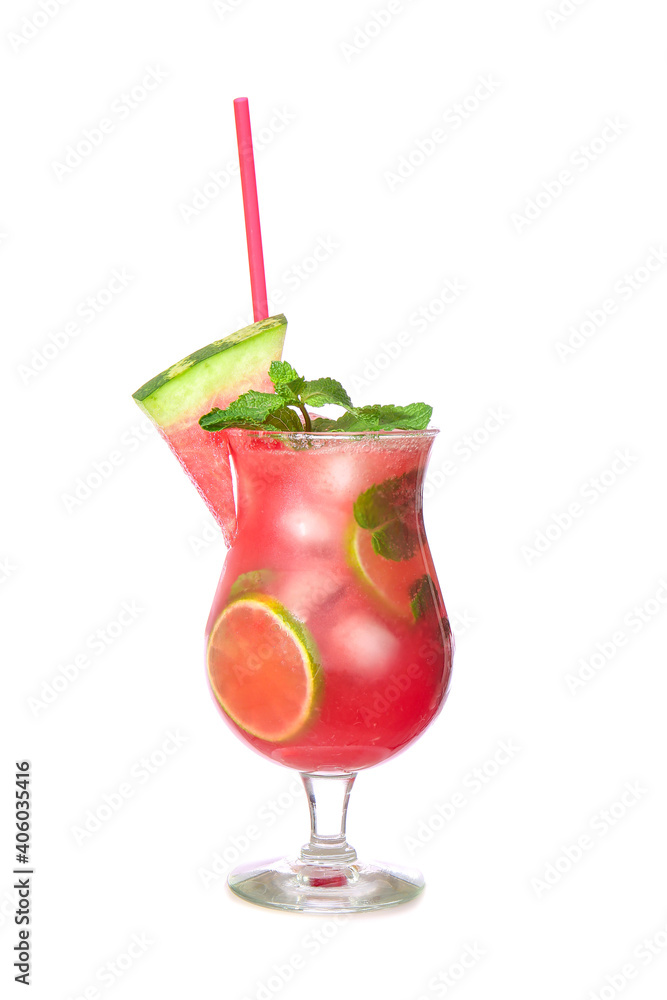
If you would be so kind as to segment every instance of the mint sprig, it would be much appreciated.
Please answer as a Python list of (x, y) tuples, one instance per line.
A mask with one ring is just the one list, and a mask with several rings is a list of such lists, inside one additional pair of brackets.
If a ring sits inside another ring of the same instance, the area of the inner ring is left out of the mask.
[[(354, 407), (348, 394), (340, 382), (330, 377), (307, 381), (286, 361), (273, 361), (268, 372), (276, 392), (269, 393), (252, 390), (240, 396), (224, 409), (215, 407), (198, 420), (204, 430), (214, 432), (235, 427), (252, 429), (273, 428), (290, 431), (306, 430), (320, 432), (413, 429), (426, 429), (432, 414), (432, 407), (424, 403), (414, 403), (406, 406), (378, 405)], [(308, 408), (318, 408), (327, 405), (337, 405), (346, 411), (340, 418), (312, 417)]]

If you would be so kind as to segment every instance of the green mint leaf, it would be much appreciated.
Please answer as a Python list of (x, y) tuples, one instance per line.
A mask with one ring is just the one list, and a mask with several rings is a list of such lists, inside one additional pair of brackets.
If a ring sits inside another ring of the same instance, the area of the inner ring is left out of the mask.
[(301, 377), (287, 361), (275, 361), (270, 364), (269, 374), (277, 393), (283, 397), (288, 404), (295, 404), (303, 407), (307, 404), (314, 407), (319, 407), (330, 404), (338, 405), (348, 410), (353, 410), (352, 403), (348, 394), (339, 381), (329, 378), (321, 378), (316, 380), (308, 381)]
[[(347, 431), (352, 432), (373, 430), (384, 431), (406, 429), (425, 429), (428, 425), (432, 412), (432, 407), (423, 403), (414, 403), (404, 407), (391, 405), (368, 405), (363, 407), (353, 408), (341, 416), (330, 429), (338, 431)], [(317, 403), (312, 405), (321, 405)]]
[(269, 375), (276, 389), (280, 386), (300, 378), (295, 369), (287, 361), (272, 361), (269, 370)]
[(432, 415), (433, 409), (430, 405), (420, 402), (402, 406), (381, 406), (380, 422), (382, 427), (389, 429), (413, 429), (418, 430), (427, 428)]
[(414, 619), (417, 621), (429, 613), (435, 613), (440, 626), (439, 635), (439, 640), (444, 649), (445, 644), (451, 641), (452, 635), (451, 626), (444, 607), (439, 613), (440, 603), (438, 599), (436, 587), (430, 575), (425, 574), (413, 583), (409, 589), (411, 608)]
[(298, 378), (287, 383), (276, 385), (276, 393), (279, 395), (289, 404), (301, 405), (299, 396), (305, 381), (303, 378)]
[(226, 415), (226, 411), (214, 407), (212, 410), (205, 414), (199, 419), (199, 423), (202, 429), (212, 433), (233, 427), (249, 429), (259, 429), (264, 425), (255, 421), (239, 419), (229, 419)]
[(359, 408), (354, 411), (361, 420), (365, 419), (370, 423), (382, 430), (415, 429), (424, 429), (428, 426), (432, 413), (432, 407), (422, 402), (405, 406), (385, 405), (375, 405)]
[(418, 549), (418, 537), (413, 527), (407, 523), (398, 519), (393, 519), (372, 533), (372, 545), (375, 552), (382, 557), (395, 561), (403, 561), (412, 557)]
[(374, 405), (359, 408), (355, 408), (353, 412), (343, 415), (349, 419), (345, 422), (349, 425), (349, 430), (380, 430), (379, 412), (380, 407)]
[(361, 413), (357, 410), (353, 410), (345, 413), (339, 418), (335, 422), (333, 429), (337, 431), (352, 432), (379, 429), (378, 419)]
[(356, 521), (361, 527), (372, 531), (372, 543), (374, 551), (380, 556), (395, 561), (407, 560), (415, 554), (419, 545), (415, 519), (416, 509), (415, 495), (418, 471), (415, 469), (399, 477), (393, 477), (371, 487), (360, 495), (355, 502), (353, 510)]
[(338, 429), (338, 422), (335, 420), (327, 418), (316, 417), (312, 419), (312, 430), (319, 432), (334, 431)]
[(292, 409), (286, 405), (270, 414), (266, 419), (267, 423), (281, 430), (296, 431), (303, 430), (303, 424), (298, 414)]
[[(380, 430), (378, 416), (367, 412), (362, 412), (356, 408), (345, 413), (336, 420), (327, 420), (327, 427), (322, 426), (318, 429), (332, 430), (340, 432), (353, 432), (375, 430)], [(368, 411), (373, 408), (368, 407), (363, 409)], [(315, 429), (315, 420), (312, 427)]]
[(348, 394), (339, 381), (329, 378), (321, 378), (313, 381), (305, 381), (299, 392), (303, 402), (315, 407), (331, 404), (338, 405), (348, 410), (353, 410), (352, 403)]
[(373, 529), (392, 519), (414, 513), (415, 507), (415, 494), (417, 479), (417, 468), (399, 477), (393, 477), (371, 487), (358, 497), (354, 505), (354, 516), (360, 526), (364, 528)]
[(296, 371), (288, 362), (282, 361), (273, 361), (270, 366), (269, 374), (274, 386), (276, 393), (282, 397), (288, 404), (300, 405), (300, 394), (302, 389), (305, 384), (305, 379), (298, 375)]
[(425, 615), (430, 605), (432, 605), (432, 590), (433, 584), (429, 575), (425, 574), (411, 585), (409, 589), (409, 593), (411, 599), (410, 603), (413, 616), (416, 621)]
[(353, 510), (356, 521), (363, 528), (372, 530), (395, 517), (395, 509), (392, 497), (385, 488), (395, 480), (387, 480), (386, 483), (376, 485), (359, 495), (353, 506)]
[(199, 422), (203, 429), (212, 432), (232, 427), (261, 426), (269, 415), (285, 406), (284, 400), (279, 395), (252, 390), (240, 396), (225, 409), (214, 408), (208, 413), (201, 417)]

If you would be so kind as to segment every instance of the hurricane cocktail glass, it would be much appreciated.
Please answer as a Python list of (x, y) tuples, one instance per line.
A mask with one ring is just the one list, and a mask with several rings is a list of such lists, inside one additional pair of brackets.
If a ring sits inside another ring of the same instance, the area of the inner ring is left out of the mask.
[(238, 737), (265, 757), (301, 772), (310, 807), (311, 837), (295, 858), (243, 865), (229, 875), (229, 884), (237, 895), (266, 906), (316, 912), (345, 912), (386, 907), (412, 898), (424, 887), (421, 874), (391, 865), (361, 863), (346, 838), (346, 808), (357, 772), (391, 758), (419, 736), (439, 712), (448, 690), (452, 657), (451, 633), (426, 536), (422, 513), (422, 481), (436, 430), (328, 434), (237, 429), (224, 432), (235, 481), (236, 529), (216, 593), (207, 628), (207, 674), (217, 706)]

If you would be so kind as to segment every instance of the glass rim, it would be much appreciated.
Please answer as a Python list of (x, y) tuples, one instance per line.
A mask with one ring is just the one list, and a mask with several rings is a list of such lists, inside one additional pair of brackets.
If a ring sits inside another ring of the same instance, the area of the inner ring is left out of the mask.
[(440, 432), (440, 428), (382, 430), (332, 431), (283, 430), (277, 428), (236, 428), (225, 428), (224, 433), (253, 437), (258, 439), (275, 438), (322, 441), (345, 441), (376, 438), (387, 440), (416, 439), (434, 439)]

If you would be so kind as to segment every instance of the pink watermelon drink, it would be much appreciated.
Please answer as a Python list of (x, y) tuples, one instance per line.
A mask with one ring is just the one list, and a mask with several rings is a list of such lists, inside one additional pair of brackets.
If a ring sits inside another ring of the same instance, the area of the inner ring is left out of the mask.
[(424, 730), (442, 706), (449, 680), (452, 654), (449, 625), (423, 528), (421, 505), (422, 476), (436, 431), (399, 431), (382, 434), (292, 434), (237, 429), (224, 432), (237, 478), (238, 531), (224, 568), (207, 627), (207, 665), (209, 682), (219, 708), (237, 734), (259, 752), (284, 765), (313, 773), (353, 771), (376, 764), (403, 749)]
[[(439, 712), (448, 691), (453, 651), (450, 628), (426, 538), (422, 514), (422, 482), (436, 430), (427, 430), (433, 409), (427, 403), (354, 405), (341, 383), (328, 376), (309, 381), (281, 358), (286, 322), (283, 316), (269, 318), (248, 101), (240, 97), (234, 103), (255, 324), (192, 354), (143, 385), (133, 396), (159, 429), (219, 523), (229, 549), (206, 629), (206, 667), (210, 689), (218, 708), (237, 736), (266, 758), (301, 771), (309, 805), (312, 832), (298, 857), (241, 866), (229, 874), (228, 884), (240, 897), (265, 906), (329, 914), (383, 908), (414, 898), (425, 885), (421, 874), (394, 865), (361, 863), (345, 836), (346, 809), (356, 772), (393, 756), (417, 738)], [(330, 417), (330, 407), (342, 408), (342, 416)]]

